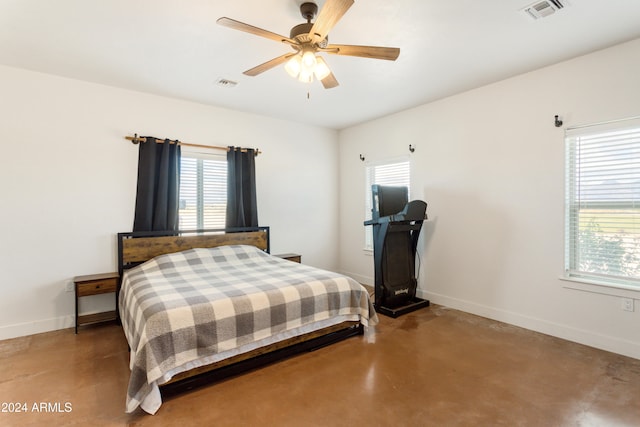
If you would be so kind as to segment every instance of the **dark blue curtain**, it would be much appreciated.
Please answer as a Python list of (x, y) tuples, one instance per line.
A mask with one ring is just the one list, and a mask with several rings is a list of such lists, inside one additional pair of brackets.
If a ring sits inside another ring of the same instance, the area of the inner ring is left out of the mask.
[(155, 142), (156, 138), (146, 136), (146, 142), (140, 143), (139, 150), (137, 193), (133, 231), (171, 231), (178, 230), (179, 224), (178, 218), (179, 200), (180, 168), (181, 149), (179, 144), (166, 139), (161, 143)]
[(258, 227), (258, 220), (256, 194), (255, 157), (255, 150), (229, 146), (227, 154), (227, 196), (226, 227), (230, 228), (235, 227)]

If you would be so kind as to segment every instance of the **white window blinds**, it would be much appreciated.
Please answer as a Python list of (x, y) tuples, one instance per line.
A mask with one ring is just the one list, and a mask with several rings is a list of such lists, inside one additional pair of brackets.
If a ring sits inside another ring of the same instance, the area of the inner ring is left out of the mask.
[(208, 153), (183, 152), (181, 160), (179, 225), (181, 230), (216, 229), (225, 227), (227, 190), (227, 165), (225, 156), (216, 155)]
[[(365, 170), (365, 221), (372, 219), (372, 199), (371, 186), (374, 184), (384, 185), (405, 186), (410, 190), (410, 161), (404, 159), (399, 160), (368, 164)], [(365, 238), (365, 249), (369, 250), (373, 250), (372, 227), (365, 227), (366, 231)]]
[(568, 129), (566, 133), (565, 266), (566, 276), (579, 277), (615, 285), (640, 286), (640, 118), (572, 129)]

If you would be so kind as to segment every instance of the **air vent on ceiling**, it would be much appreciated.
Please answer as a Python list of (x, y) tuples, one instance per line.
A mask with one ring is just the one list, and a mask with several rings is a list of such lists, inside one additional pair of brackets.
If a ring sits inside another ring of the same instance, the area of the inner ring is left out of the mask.
[(535, 20), (547, 17), (553, 14), (557, 11), (564, 8), (567, 4), (567, 0), (542, 0), (532, 4), (522, 9), (522, 12), (531, 18)]

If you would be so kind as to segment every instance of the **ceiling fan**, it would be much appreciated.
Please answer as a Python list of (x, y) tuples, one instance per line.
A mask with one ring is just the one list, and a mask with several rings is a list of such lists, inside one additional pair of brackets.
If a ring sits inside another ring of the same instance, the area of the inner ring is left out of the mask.
[(395, 61), (398, 57), (400, 52), (399, 48), (373, 46), (365, 46), (334, 44), (328, 44), (328, 34), (331, 30), (354, 3), (354, 0), (327, 0), (314, 23), (311, 22), (318, 12), (318, 6), (312, 2), (305, 2), (300, 5), (301, 16), (308, 21), (293, 27), (287, 37), (226, 17), (218, 18), (217, 23), (223, 26), (253, 34), (290, 45), (294, 51), (275, 58), (248, 70), (242, 73), (249, 76), (256, 76), (281, 64), (286, 63), (285, 68), (291, 76), (305, 82), (312, 82), (314, 77), (321, 81), (326, 90), (340, 85), (322, 57), (316, 54), (320, 52), (331, 54), (390, 60)]

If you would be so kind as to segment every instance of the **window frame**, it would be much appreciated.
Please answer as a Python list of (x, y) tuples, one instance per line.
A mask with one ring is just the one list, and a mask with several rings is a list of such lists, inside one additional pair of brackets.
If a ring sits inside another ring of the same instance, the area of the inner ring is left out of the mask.
[[(226, 215), (226, 191), (227, 187), (226, 158), (226, 153), (215, 150), (184, 146), (182, 149), (181, 155), (183, 159), (195, 159), (197, 162), (195, 192), (196, 190), (196, 228), (183, 226), (184, 220), (179, 209), (179, 222), (181, 230), (220, 229), (225, 228)], [(206, 168), (204, 163), (204, 162), (211, 161), (219, 162), (224, 164), (224, 174), (216, 174), (219, 176), (224, 176), (224, 182), (219, 181), (217, 185), (221, 190), (220, 195), (224, 192), (225, 203), (223, 211), (225, 215), (216, 221), (207, 220), (207, 216), (205, 212), (205, 202), (207, 197), (205, 193), (204, 172)], [(181, 163), (181, 175), (180, 190), (182, 190), (183, 182), (183, 172)], [(179, 193), (180, 207), (184, 198)], [(216, 224), (211, 226), (205, 225), (207, 222)]]
[[(580, 210), (600, 209), (614, 213), (621, 210), (638, 209), (640, 205), (640, 197), (633, 196), (628, 199), (621, 198), (612, 190), (608, 193), (603, 193), (602, 200), (597, 200), (598, 196), (591, 196), (595, 199), (590, 201), (588, 196), (579, 195), (578, 186), (581, 179), (588, 184), (593, 178), (582, 178), (580, 170), (580, 153), (577, 147), (581, 139), (588, 139), (598, 136), (604, 139), (604, 143), (611, 143), (614, 133), (635, 129), (640, 133), (640, 117), (577, 127), (568, 128), (565, 133), (565, 173), (564, 272), (560, 279), (566, 282), (565, 287), (575, 289), (604, 294), (636, 298), (640, 295), (640, 274), (628, 277), (605, 273), (582, 271), (579, 265), (580, 238), (579, 234), (580, 224)], [(614, 172), (597, 175), (601, 182), (600, 184), (592, 184), (598, 191), (605, 188), (606, 178), (613, 180), (618, 172), (612, 168)], [(628, 143), (632, 153), (640, 148), (640, 141), (637, 134), (624, 139), (624, 143)], [(639, 233), (627, 233), (618, 235), (640, 240)], [(623, 164), (631, 170), (636, 163), (635, 157), (631, 155), (630, 162)], [(616, 234), (604, 233), (598, 238), (605, 240)], [(607, 164), (603, 161), (602, 165), (596, 164), (600, 169)], [(615, 151), (607, 149), (606, 155)], [(629, 185), (628, 189), (632, 190), (637, 188)], [(583, 162), (588, 163), (592, 158)]]

